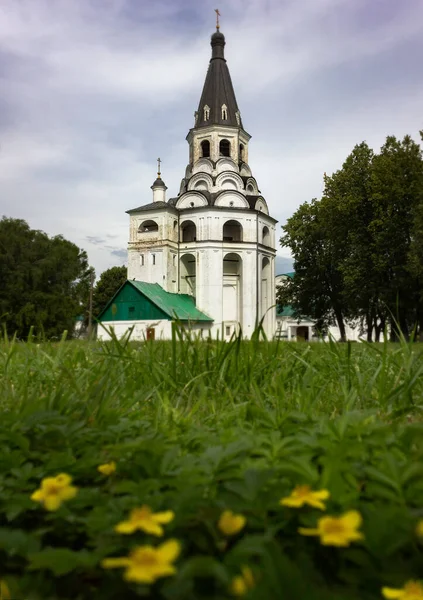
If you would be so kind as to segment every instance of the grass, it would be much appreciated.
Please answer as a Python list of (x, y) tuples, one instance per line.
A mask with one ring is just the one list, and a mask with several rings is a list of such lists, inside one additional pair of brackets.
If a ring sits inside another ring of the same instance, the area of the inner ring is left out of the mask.
[[(134, 343), (115, 339), (109, 343), (60, 342), (56, 343), (21, 343), (5, 338), (0, 346), (0, 439), (4, 450), (0, 458), (0, 578), (6, 582), (14, 597), (102, 599), (147, 597), (192, 600), (203, 598), (229, 598), (231, 581), (246, 564), (252, 568), (256, 583), (247, 598), (380, 599), (382, 585), (397, 587), (418, 576), (423, 550), (414, 528), (423, 514), (422, 498), (423, 490), (423, 351), (413, 343), (388, 344), (316, 344), (233, 340), (223, 343), (186, 339), (177, 332), (171, 342)], [(105, 571), (100, 564), (105, 557), (126, 555), (134, 544), (158, 544), (156, 538), (142, 533), (122, 537), (114, 532), (114, 525), (125, 518), (132, 508), (146, 503), (155, 510), (173, 509), (176, 517), (166, 528), (165, 538), (176, 538), (183, 544), (176, 575), (149, 585), (125, 582), (120, 571)], [(335, 516), (353, 508), (362, 514), (365, 542), (340, 549), (320, 545), (318, 540), (298, 535), (298, 526), (316, 527), (319, 510), (282, 508), (278, 502), (300, 483), (331, 491), (327, 511)], [(63, 471), (71, 475), (79, 489), (77, 497), (50, 513), (29, 498), (42, 479)], [(238, 534), (227, 539), (217, 528), (219, 516), (226, 508), (247, 516), (247, 526)], [(98, 464), (116, 460), (117, 472), (108, 478), (97, 472)]]

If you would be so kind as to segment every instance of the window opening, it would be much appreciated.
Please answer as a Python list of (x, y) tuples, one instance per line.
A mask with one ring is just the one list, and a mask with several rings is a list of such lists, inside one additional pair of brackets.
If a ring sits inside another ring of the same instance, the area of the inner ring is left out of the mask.
[(223, 104), (221, 108), (222, 116), (222, 120), (227, 120), (227, 108), (226, 104)]
[(210, 107), (207, 105), (205, 105), (204, 108), (204, 121), (205, 121), (209, 120), (210, 116)]
[(221, 140), (219, 147), (221, 157), (222, 156), (230, 157), (230, 144), (229, 140), (225, 139)]
[(152, 264), (155, 265), (156, 263), (156, 255), (154, 254), (152, 254)]
[(201, 142), (202, 156), (203, 157), (207, 158), (210, 157), (210, 143), (208, 140), (204, 140)]
[(142, 233), (152, 232), (156, 232), (158, 231), (158, 227), (157, 223), (151, 220), (147, 220), (149, 221), (144, 221), (139, 227), (139, 232)]

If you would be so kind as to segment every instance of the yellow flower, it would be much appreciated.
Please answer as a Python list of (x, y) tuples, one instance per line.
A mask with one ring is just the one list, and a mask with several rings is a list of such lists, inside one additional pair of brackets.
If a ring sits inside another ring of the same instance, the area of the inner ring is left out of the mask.
[(177, 558), (181, 550), (178, 540), (170, 539), (156, 548), (148, 545), (135, 547), (128, 557), (104, 559), (101, 564), (105, 569), (125, 567), (124, 579), (140, 583), (154, 583), (158, 578), (172, 575), (176, 573), (176, 569), (172, 564)]
[(419, 537), (423, 537), (423, 519), (422, 519), (418, 521), (416, 528), (416, 535)]
[(218, 522), (218, 527), (222, 533), (229, 536), (237, 533), (242, 530), (246, 522), (246, 518), (242, 515), (235, 515), (231, 510), (227, 510), (222, 513)]
[(382, 594), (386, 599), (393, 600), (397, 599), (404, 600), (423, 600), (423, 587), (421, 583), (417, 581), (408, 581), (404, 586), (404, 588), (398, 589), (391, 588), (385, 587), (382, 588)]
[(255, 583), (251, 569), (248, 567), (243, 566), (241, 569), (241, 574), (233, 578), (231, 584), (230, 588), (230, 592), (235, 596), (241, 596), (245, 595), (248, 591), (254, 587)]
[(4, 580), (0, 580), (0, 600), (11, 600), (11, 596), (9, 588)]
[(312, 491), (310, 485), (297, 485), (291, 493), (291, 495), (280, 500), (280, 505), (296, 508), (302, 508), (305, 504), (325, 511), (326, 507), (322, 501), (328, 499), (330, 495), (329, 491), (324, 489), (317, 491)]
[(107, 476), (108, 476), (112, 474), (116, 471), (116, 464), (113, 460), (112, 462), (108, 463), (98, 466), (97, 470), (101, 473)]
[(74, 498), (77, 493), (77, 488), (71, 485), (72, 479), (69, 475), (63, 473), (53, 477), (49, 477), (42, 480), (40, 488), (31, 495), (32, 500), (43, 504), (44, 508), (50, 511), (54, 511), (58, 509), (64, 501)]
[(147, 533), (158, 536), (163, 536), (164, 531), (160, 524), (166, 524), (173, 520), (174, 516), (174, 511), (168, 511), (153, 513), (149, 506), (144, 505), (140, 508), (134, 509), (130, 512), (129, 520), (123, 521), (116, 525), (115, 530), (116, 532), (126, 534), (131, 534), (138, 530), (141, 530)]
[(317, 524), (317, 528), (313, 529), (305, 528), (299, 528), (299, 533), (308, 536), (320, 536), (320, 540), (321, 544), (325, 545), (343, 547), (349, 546), (351, 542), (363, 539), (363, 534), (357, 531), (362, 522), (362, 516), (356, 511), (350, 511), (339, 517), (326, 516), (319, 519)]

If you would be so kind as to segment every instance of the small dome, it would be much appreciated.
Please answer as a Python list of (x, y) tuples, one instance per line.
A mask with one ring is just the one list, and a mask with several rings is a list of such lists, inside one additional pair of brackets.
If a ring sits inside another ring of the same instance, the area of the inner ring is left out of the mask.
[(156, 187), (165, 187), (166, 189), (166, 186), (162, 179), (161, 178), (157, 178), (151, 187), (153, 188)]
[(223, 34), (219, 31), (216, 31), (211, 37), (211, 45), (224, 45), (225, 43), (225, 38)]

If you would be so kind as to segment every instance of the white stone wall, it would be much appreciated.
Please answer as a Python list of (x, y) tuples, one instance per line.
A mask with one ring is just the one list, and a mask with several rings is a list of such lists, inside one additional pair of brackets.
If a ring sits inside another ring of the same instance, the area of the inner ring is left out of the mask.
[[(103, 322), (104, 327), (98, 326), (97, 333), (97, 339), (103, 341), (110, 341), (111, 337), (109, 332), (109, 328), (113, 328), (114, 333), (119, 339), (126, 335), (131, 326), (133, 329), (130, 339), (133, 341), (145, 341), (147, 338), (147, 329), (153, 328), (155, 331), (155, 340), (170, 340), (172, 337), (172, 321), (168, 320), (155, 320), (131, 321), (117, 321)], [(203, 323), (199, 322), (190, 325), (190, 333), (204, 339), (208, 338), (211, 328), (210, 323), (205, 322)]]

